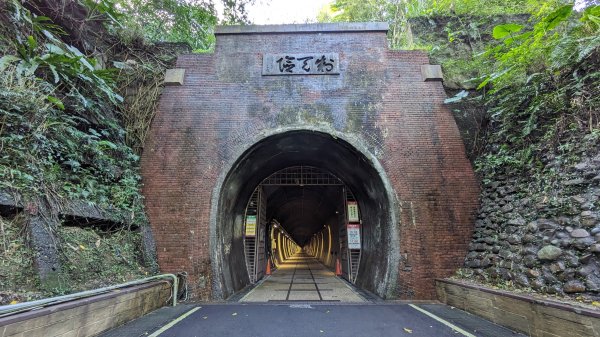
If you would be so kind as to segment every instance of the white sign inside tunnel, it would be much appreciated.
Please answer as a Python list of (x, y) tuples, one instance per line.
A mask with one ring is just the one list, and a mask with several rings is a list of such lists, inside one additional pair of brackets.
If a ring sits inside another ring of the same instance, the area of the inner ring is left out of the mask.
[(348, 249), (360, 249), (361, 247), (360, 230), (360, 225), (358, 224), (348, 224), (347, 227), (348, 245)]

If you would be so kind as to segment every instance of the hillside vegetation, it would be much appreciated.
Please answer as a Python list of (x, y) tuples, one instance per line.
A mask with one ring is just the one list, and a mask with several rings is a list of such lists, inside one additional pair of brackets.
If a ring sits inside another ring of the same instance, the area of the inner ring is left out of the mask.
[(598, 304), (600, 292), (600, 158), (600, 7), (593, 1), (573, 3), (569, 1), (378, 1), (339, 0), (321, 14), (320, 19), (328, 21), (381, 20), (391, 22), (390, 42), (391, 48), (425, 48), (434, 62), (442, 64), (448, 91), (452, 96), (447, 101), (458, 122), (470, 156), (481, 180), (481, 204), (469, 253), (457, 277), (511, 290), (573, 296), (578, 299)]
[[(5, 0), (0, 2), (0, 167), (0, 198), (10, 198), (13, 202), (0, 207), (0, 303), (19, 301), (126, 281), (157, 272), (151, 254), (151, 243), (143, 240), (144, 228), (148, 225), (144, 209), (139, 170), (139, 156), (158, 101), (165, 69), (173, 64), (177, 53), (210, 50), (214, 44), (213, 30), (217, 20), (212, 1), (86, 0)], [(52, 278), (41, 274), (38, 258), (43, 254), (36, 249), (30, 219), (37, 214), (46, 219), (44, 231), (53, 239), (49, 251), (56, 253), (60, 269), (53, 268)], [(225, 23), (246, 22), (245, 7), (249, 1), (225, 1)], [(93, 216), (82, 214), (70, 215), (73, 208), (92, 210)]]

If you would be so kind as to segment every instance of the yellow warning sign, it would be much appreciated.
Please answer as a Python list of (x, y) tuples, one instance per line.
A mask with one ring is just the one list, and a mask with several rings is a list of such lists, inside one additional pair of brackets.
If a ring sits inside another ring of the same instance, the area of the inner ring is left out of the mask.
[(254, 215), (250, 216), (247, 216), (246, 221), (245, 233), (246, 237), (252, 237), (256, 236), (256, 216)]

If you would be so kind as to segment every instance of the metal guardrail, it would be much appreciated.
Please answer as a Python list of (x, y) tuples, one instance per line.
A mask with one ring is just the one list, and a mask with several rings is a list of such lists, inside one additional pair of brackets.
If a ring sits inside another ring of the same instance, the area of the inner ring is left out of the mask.
[(172, 306), (177, 306), (178, 286), (178, 277), (173, 274), (162, 274), (125, 283), (107, 287), (85, 291), (77, 293), (55, 297), (39, 300), (9, 305), (0, 306), (0, 317), (31, 310), (39, 309), (47, 306), (90, 297), (97, 295), (104, 294), (114, 290), (147, 283), (157, 280), (168, 278), (172, 278), (173, 282), (172, 291)]

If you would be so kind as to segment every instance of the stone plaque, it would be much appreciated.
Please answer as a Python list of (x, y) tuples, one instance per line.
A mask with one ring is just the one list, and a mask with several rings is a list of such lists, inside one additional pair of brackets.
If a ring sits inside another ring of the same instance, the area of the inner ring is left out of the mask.
[(315, 53), (297, 54), (263, 54), (263, 60), (262, 75), (266, 76), (283, 75), (330, 75), (339, 74), (339, 55), (336, 53)]

